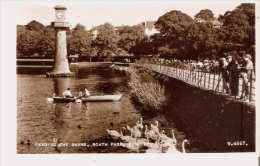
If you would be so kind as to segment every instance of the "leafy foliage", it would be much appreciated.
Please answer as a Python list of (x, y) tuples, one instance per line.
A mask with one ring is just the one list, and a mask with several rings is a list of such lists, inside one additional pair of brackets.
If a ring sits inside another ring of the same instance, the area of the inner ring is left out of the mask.
[(77, 24), (70, 32), (68, 39), (67, 37), (68, 42), (67, 43), (68, 53), (71, 54), (78, 54), (80, 60), (82, 57), (83, 56), (89, 56), (91, 51), (91, 46), (92, 38), (90, 32), (86, 30), (86, 29), (83, 25)]
[[(226, 55), (228, 53), (233, 55), (239, 59), (239, 52), (250, 50), (253, 60), (255, 54), (252, 48), (255, 44), (255, 4), (251, 3), (243, 3), (232, 11), (228, 11), (223, 15), (221, 15), (216, 19), (212, 11), (208, 9), (204, 9), (198, 12), (194, 17), (204, 19), (204, 22), (198, 22), (186, 14), (176, 10), (170, 11), (159, 17), (155, 23), (155, 27), (160, 33), (152, 35), (148, 38), (145, 34), (145, 28), (143, 23), (132, 26), (121, 26), (115, 27), (108, 22), (95, 28), (98, 32), (96, 39), (92, 41), (91, 33), (83, 25), (77, 24), (75, 28), (67, 31), (67, 40), (68, 54), (78, 54), (81, 60), (85, 60), (91, 57), (99, 61), (110, 61), (112, 56), (132, 54), (137, 57), (148, 56), (154, 56), (164, 58), (193, 59), (216, 59)], [(25, 25), (17, 25), (17, 56), (29, 57), (36, 56), (44, 58), (53, 58), (55, 51), (55, 29), (50, 26), (45, 26), (34, 20)], [(216, 28), (213, 24), (213, 20), (223, 23), (220, 28)]]

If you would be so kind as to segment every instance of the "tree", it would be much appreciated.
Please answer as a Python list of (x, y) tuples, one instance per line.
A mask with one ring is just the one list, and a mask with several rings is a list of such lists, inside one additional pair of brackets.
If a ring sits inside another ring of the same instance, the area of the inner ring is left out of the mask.
[(24, 32), (17, 36), (17, 51), (21, 56), (25, 56), (29, 57), (35, 54), (38, 54), (37, 50), (36, 52), (36, 48), (38, 44), (38, 43), (42, 36), (41, 35), (39, 32), (32, 30), (28, 30)]
[(116, 52), (117, 48), (118, 40), (119, 42), (119, 37), (115, 30), (114, 25), (113, 27), (110, 23), (106, 23), (104, 24), (99, 26), (98, 29), (98, 34), (96, 40), (93, 41), (93, 45), (91, 46), (99, 48), (98, 49), (98, 54), (97, 52), (98, 59), (99, 61), (108, 60), (108, 61), (112, 59), (112, 55)]
[(79, 55), (79, 59), (81, 59), (87, 56), (90, 56), (91, 47), (91, 43), (92, 39), (90, 32), (86, 30), (86, 28), (82, 25), (78, 24), (74, 27), (76, 28), (73, 28), (68, 36), (67, 43), (68, 53), (71, 54), (77, 54)]
[(190, 47), (189, 43), (186, 43), (185, 39), (188, 35), (188, 31), (190, 27), (194, 22), (194, 20), (189, 16), (179, 11), (174, 10), (169, 12), (168, 12), (162, 16), (157, 20), (155, 24), (155, 28), (160, 32), (158, 36), (154, 41), (156, 44), (157, 42), (156, 46), (157, 48), (161, 47), (162, 48), (158, 51), (162, 51), (163, 46), (164, 48), (164, 52), (166, 48), (172, 51), (165, 51), (172, 54), (171, 57), (183, 58), (187, 58), (187, 57), (189, 53), (189, 47)]
[(55, 52), (55, 29), (53, 27), (49, 26), (47, 26), (44, 30), (43, 34), (44, 34), (40, 41), (39, 42), (37, 47), (36, 48), (38, 53), (44, 57), (47, 58), (54, 58)]
[(208, 9), (203, 9), (205, 10), (202, 10), (193, 17), (197, 18), (201, 18), (207, 21), (211, 21), (210, 22), (214, 19), (214, 15), (212, 11)]
[(250, 46), (255, 44), (255, 13), (254, 15), (255, 8), (254, 4), (242, 4), (239, 6), (234, 10), (225, 14), (222, 19), (224, 20), (223, 26), (219, 32), (218, 34), (219, 36), (219, 40), (220, 40), (224, 43), (223, 47), (224, 51), (231, 51), (236, 50), (238, 51), (243, 50), (243, 51), (247, 50)]
[(42, 31), (45, 29), (45, 26), (42, 24), (34, 20), (32, 21), (26, 25), (26, 29), (29, 30), (39, 31), (37, 32)]
[(140, 43), (145, 36), (144, 31), (144, 26), (140, 24), (139, 25), (135, 25), (130, 27), (131, 26), (123, 26), (117, 27), (117, 31), (119, 36), (120, 36), (118, 44), (118, 48), (122, 49), (128, 53), (133, 53), (135, 52), (135, 48), (134, 47)]

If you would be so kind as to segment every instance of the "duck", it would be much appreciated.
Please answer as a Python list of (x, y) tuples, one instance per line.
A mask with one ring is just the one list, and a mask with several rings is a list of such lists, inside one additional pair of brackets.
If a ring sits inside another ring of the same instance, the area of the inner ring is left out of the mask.
[(78, 129), (81, 129), (82, 128), (81, 125), (77, 125)]
[(117, 112), (113, 112), (113, 114), (119, 114), (120, 112), (118, 110)]
[(113, 125), (113, 122), (110, 122), (110, 126), (113, 127), (114, 123)]
[(31, 144), (30, 140), (27, 140), (26, 144), (29, 146)]

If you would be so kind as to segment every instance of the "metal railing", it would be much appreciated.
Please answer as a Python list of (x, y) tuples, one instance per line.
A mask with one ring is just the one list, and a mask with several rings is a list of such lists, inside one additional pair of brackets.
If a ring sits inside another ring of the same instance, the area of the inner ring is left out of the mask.
[[(244, 101), (255, 102), (255, 79), (253, 75), (253, 69), (251, 72), (251, 76), (247, 76), (248, 80), (246, 84), (244, 78), (241, 73), (241, 70), (237, 69), (231, 69), (229, 76), (225, 75), (227, 69), (220, 70), (217, 65), (210, 65), (202, 67), (191, 65), (193, 64), (181, 63), (172, 64), (170, 63), (157, 63), (138, 61), (134, 64), (147, 68), (151, 70), (168, 76), (176, 79), (181, 80), (194, 86), (196, 86), (204, 89), (213, 91), (217, 93), (229, 96), (236, 100), (242, 99)], [(249, 98), (246, 100), (245, 95)]]

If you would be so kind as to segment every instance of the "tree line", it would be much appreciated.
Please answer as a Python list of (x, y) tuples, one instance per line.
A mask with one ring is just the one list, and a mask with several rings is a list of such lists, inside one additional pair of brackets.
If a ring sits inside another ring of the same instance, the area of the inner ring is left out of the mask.
[[(98, 26), (91, 30), (87, 30), (84, 25), (78, 24), (73, 28), (67, 30), (67, 47), (68, 55), (79, 54), (79, 61), (85, 61), (91, 58), (97, 61), (111, 61), (113, 56), (130, 55), (137, 58), (144, 57), (153, 57), (185, 59), (217, 59), (228, 54), (233, 56), (239, 59), (239, 51), (249, 52), (252, 56), (254, 62), (255, 52), (254, 48), (255, 42), (255, 4), (249, 3), (243, 3), (231, 11), (227, 11), (224, 15), (220, 15), (216, 19), (211, 10), (207, 9), (202, 10), (192, 18), (188, 15), (177, 10), (170, 11), (159, 17), (155, 24), (155, 28), (160, 32), (149, 37), (145, 35), (145, 25), (141, 23), (137, 25), (131, 26), (124, 25), (115, 27), (110, 23), (106, 23)], [(34, 57), (45, 58), (53, 58), (55, 54), (55, 29), (50, 25), (46, 26), (34, 20), (26, 25), (17, 25), (17, 58), (30, 58)], [(219, 20), (223, 25), (219, 28), (215, 28), (212, 23), (213, 20)], [(97, 30), (97, 36), (93, 41), (92, 30)], [(197, 18), (203, 19), (203, 22), (196, 21)]]

